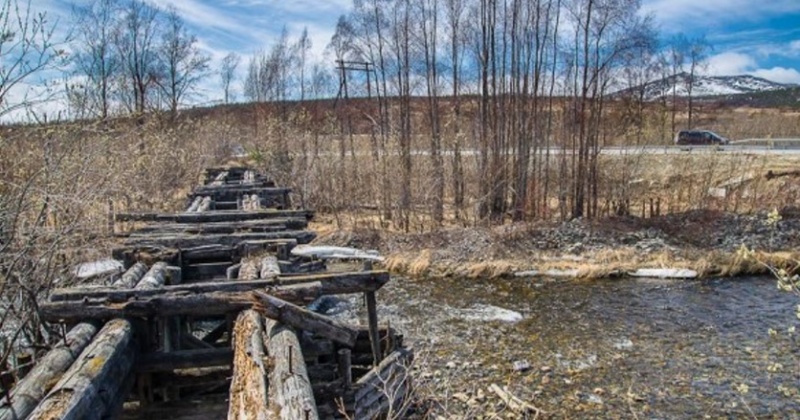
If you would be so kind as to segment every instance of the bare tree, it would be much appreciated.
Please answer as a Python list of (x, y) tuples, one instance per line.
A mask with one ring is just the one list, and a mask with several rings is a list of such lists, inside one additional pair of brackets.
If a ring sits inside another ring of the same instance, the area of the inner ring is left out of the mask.
[(241, 60), (241, 58), (237, 53), (231, 52), (222, 59), (220, 73), (221, 82), (224, 94), (224, 103), (228, 104), (231, 100), (235, 100), (235, 95), (231, 90), (231, 86), (236, 77), (236, 70)]
[(306, 70), (308, 53), (312, 46), (311, 40), (308, 35), (308, 31), (305, 26), (294, 47), (294, 54), (296, 57), (297, 70), (299, 71), (298, 82), (300, 90), (300, 100), (304, 101), (306, 97)]
[[(68, 40), (58, 40), (55, 34), (57, 23), (49, 21), (46, 12), (35, 13), (31, 11), (31, 1), (0, 0), (0, 117), (47, 99), (21, 87), (34, 77), (62, 64), (66, 54), (61, 46)], [(20, 94), (18, 98), (11, 98), (15, 91)]]
[(82, 7), (77, 6), (72, 10), (79, 30), (77, 33), (77, 51), (74, 58), (75, 73), (84, 80), (83, 98), (87, 113), (102, 119), (108, 118), (112, 103), (113, 79), (120, 67), (119, 59), (114, 48), (115, 31), (119, 29), (117, 0), (95, 0), (90, 4)]
[(703, 68), (710, 47), (704, 37), (699, 37), (690, 40), (686, 50), (686, 57), (688, 61), (689, 71), (686, 80), (686, 85), (688, 97), (688, 116), (687, 129), (693, 129), (693, 110), (694, 106), (693, 95), (693, 90), (695, 83), (695, 78), (699, 70)]
[(119, 91), (130, 112), (140, 114), (144, 113), (150, 101), (151, 90), (154, 86), (158, 72), (158, 51), (157, 39), (160, 23), (159, 18), (161, 11), (149, 3), (142, 0), (130, 0), (124, 7), (121, 28), (116, 34), (115, 42), (123, 70), (122, 76), (125, 87)]
[(173, 116), (177, 114), (178, 107), (186, 97), (196, 91), (198, 84), (206, 75), (210, 58), (201, 52), (196, 44), (197, 40), (195, 36), (188, 33), (183, 21), (175, 9), (171, 8), (167, 12), (166, 26), (159, 49), (159, 70), (156, 82), (166, 98), (170, 110)]

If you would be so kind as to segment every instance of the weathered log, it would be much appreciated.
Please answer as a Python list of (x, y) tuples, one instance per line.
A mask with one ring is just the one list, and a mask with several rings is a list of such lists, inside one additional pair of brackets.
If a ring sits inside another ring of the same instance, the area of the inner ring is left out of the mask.
[(65, 339), (61, 341), (48, 352), (35, 366), (10, 392), (7, 397), (0, 401), (0, 420), (14, 420), (27, 418), (41, 400), (55, 383), (70, 366), (89, 343), (97, 331), (97, 326), (92, 323), (80, 323), (71, 329), (66, 335)]
[(253, 295), (256, 304), (254, 309), (266, 317), (295, 328), (311, 332), (332, 340), (349, 347), (354, 345), (358, 334), (358, 330), (332, 319), (305, 309), (262, 292), (254, 291)]
[(231, 280), (238, 279), (238, 274), (242, 264), (238, 263), (231, 266), (226, 269), (226, 278), (227, 280)]
[(272, 411), (278, 413), (280, 418), (286, 420), (294, 420), (298, 419), (317, 420), (318, 416), (315, 400), (296, 332), (289, 326), (270, 320), (266, 320), (265, 324), (267, 351), (273, 362), (269, 370), (269, 391), (270, 407)]
[(233, 376), (231, 380), (228, 419), (266, 419), (271, 417), (268, 408), (267, 370), (265, 365), (266, 353), (264, 347), (263, 324), (261, 315), (252, 310), (247, 310), (240, 313), (235, 323), (232, 342), (234, 350), (233, 363)]
[(212, 181), (207, 185), (216, 186), (220, 186), (225, 184), (226, 179), (228, 176), (228, 171), (225, 171), (218, 173), (215, 177), (213, 181)]
[(313, 211), (309, 210), (283, 210), (265, 209), (256, 212), (236, 211), (212, 211), (200, 213), (154, 213), (150, 212), (128, 213), (119, 213), (115, 214), (115, 221), (122, 222), (140, 221), (161, 222), (184, 223), (225, 222), (230, 222), (279, 218), (303, 218), (310, 220), (313, 216)]
[(30, 420), (59, 419), (102, 419), (117, 411), (121, 402), (119, 395), (129, 391), (124, 388), (132, 368), (135, 352), (132, 324), (125, 319), (116, 319), (107, 323), (97, 334), (94, 340), (90, 343), (30, 416)]
[(301, 262), (279, 261), (280, 268), (283, 275), (291, 275), (293, 274), (302, 275), (324, 271), (327, 267), (325, 261), (321, 260), (315, 260), (317, 261)]
[(205, 349), (182, 350), (167, 352), (149, 353), (142, 356), (137, 362), (135, 369), (137, 373), (158, 372), (164, 372), (178, 369), (197, 368), (216, 366), (230, 365), (233, 360), (233, 351), (228, 348), (207, 348)]
[[(385, 271), (373, 271), (371, 272), (348, 272), (313, 274), (302, 276), (279, 277), (276, 281), (269, 280), (239, 281), (234, 282), (226, 281), (183, 284), (172, 286), (167, 286), (158, 290), (143, 290), (87, 287), (77, 288), (55, 289), (50, 296), (50, 302), (96, 300), (100, 301), (121, 303), (131, 299), (143, 299), (159, 294), (187, 295), (214, 292), (247, 292), (259, 289), (274, 287), (266, 292), (282, 299), (287, 300), (276, 294), (283, 290), (293, 290), (297, 288), (316, 287), (320, 288), (319, 295), (326, 295), (356, 293), (378, 290), (390, 280), (389, 273)], [(274, 284), (281, 283), (280, 287)]]
[(281, 273), (281, 269), (276, 256), (272, 255), (267, 255), (261, 259), (260, 264), (260, 279), (274, 279), (278, 277)]
[(261, 199), (258, 194), (253, 194), (251, 195), (250, 196), (250, 201), (251, 209), (249, 209), (253, 211), (257, 211), (262, 208), (262, 204)]
[(210, 210), (213, 202), (211, 197), (209, 196), (205, 196), (202, 200), (196, 211), (199, 212), (205, 212)]
[[(109, 319), (119, 317), (139, 317), (187, 315), (192, 316), (202, 316), (221, 315), (249, 309), (252, 304), (252, 296), (247, 292), (214, 292), (190, 294), (186, 292), (166, 292), (166, 288), (137, 291), (132, 292), (156, 292), (149, 295), (133, 295), (133, 299), (114, 302), (104, 299), (86, 299), (82, 301), (68, 300), (41, 304), (41, 314), (43, 319), (52, 322), (69, 322), (90, 319)], [(321, 295), (322, 286), (319, 282), (292, 287), (281, 286), (269, 289), (269, 293), (290, 302), (307, 303)], [(236, 285), (243, 289), (253, 290), (253, 285), (241, 286), (243, 282), (230, 282), (231, 285)], [(184, 287), (189, 285), (175, 286)]]
[(252, 240), (270, 240), (293, 239), (302, 244), (308, 243), (314, 239), (316, 235), (313, 231), (297, 230), (295, 231), (265, 232), (237, 233), (226, 235), (215, 234), (209, 235), (183, 235), (179, 234), (165, 235), (157, 235), (137, 237), (129, 237), (123, 243), (127, 246), (131, 247), (144, 246), (156, 246), (172, 248), (189, 248), (215, 244), (224, 245), (236, 245), (243, 241)]
[(133, 288), (146, 273), (148, 269), (146, 265), (140, 262), (138, 262), (135, 264), (125, 272), (121, 278), (114, 282), (111, 286), (121, 288)]
[(189, 212), (196, 212), (203, 200), (203, 197), (194, 197), (191, 204), (188, 207), (186, 211)]
[(374, 365), (378, 364), (382, 358), (382, 355), (380, 351), (380, 339), (378, 331), (378, 327), (377, 308), (375, 291), (365, 292), (365, 296), (368, 318), (368, 326)]
[(397, 414), (406, 399), (411, 379), (409, 365), (413, 358), (413, 353), (407, 349), (398, 349), (386, 358), (376, 367), (358, 380), (354, 386), (356, 390), (354, 395), (355, 405), (355, 418), (374, 418), (378, 415), (385, 414), (390, 411)]
[(241, 266), (239, 270), (238, 277), (239, 280), (254, 280), (258, 279), (259, 271), (259, 263), (258, 258), (252, 257), (242, 259)]
[(163, 287), (166, 282), (167, 274), (167, 264), (163, 262), (156, 262), (135, 286), (134, 288), (140, 290), (155, 289)]

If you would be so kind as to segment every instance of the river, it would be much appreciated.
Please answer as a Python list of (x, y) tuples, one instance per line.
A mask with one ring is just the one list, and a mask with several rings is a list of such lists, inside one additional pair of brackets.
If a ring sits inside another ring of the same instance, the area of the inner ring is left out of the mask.
[[(397, 277), (378, 294), (382, 322), (387, 319), (406, 333), (406, 340), (417, 352), (416, 382), (424, 404), (415, 408), (417, 414), (435, 413), (447, 418), (487, 418), (496, 413), (506, 419), (505, 406), (488, 389), (492, 383), (507, 387), (513, 394), (545, 411), (548, 418), (741, 418), (800, 418), (800, 342), (790, 328), (800, 323), (794, 313), (800, 298), (778, 290), (775, 281), (766, 277), (700, 281), (612, 280), (585, 282), (560, 282), (529, 279), (476, 281), (460, 279), (414, 280)], [(341, 302), (342, 313), (363, 312), (357, 299)], [(514, 362), (521, 368), (528, 364), (531, 368), (515, 371)]]

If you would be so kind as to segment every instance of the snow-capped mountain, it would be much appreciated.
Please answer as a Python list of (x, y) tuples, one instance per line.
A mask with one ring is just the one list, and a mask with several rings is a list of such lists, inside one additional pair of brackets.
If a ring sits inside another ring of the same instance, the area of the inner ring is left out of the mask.
[[(774, 82), (761, 78), (749, 75), (729, 76), (703, 76), (695, 75), (691, 93), (693, 97), (703, 97), (740, 94), (771, 91), (788, 88), (793, 86)], [(652, 100), (662, 97), (675, 95), (681, 97), (689, 96), (689, 82), (690, 78), (688, 73), (681, 73), (663, 79), (647, 83), (643, 86), (625, 89), (621, 92), (639, 92), (642, 87), (645, 89), (645, 98)]]

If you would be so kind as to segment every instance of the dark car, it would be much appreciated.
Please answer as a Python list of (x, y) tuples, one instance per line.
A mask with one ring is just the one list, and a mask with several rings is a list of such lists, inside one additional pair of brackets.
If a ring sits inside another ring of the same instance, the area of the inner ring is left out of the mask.
[(725, 145), (729, 144), (729, 140), (711, 131), (705, 130), (685, 130), (678, 133), (675, 138), (675, 145)]

